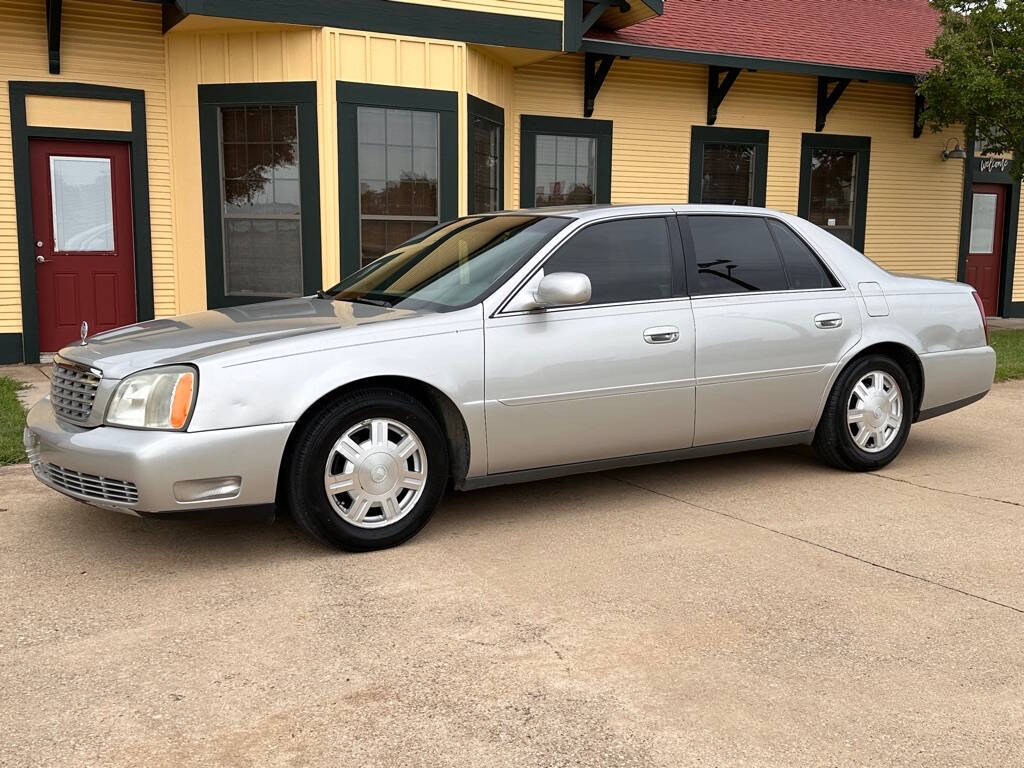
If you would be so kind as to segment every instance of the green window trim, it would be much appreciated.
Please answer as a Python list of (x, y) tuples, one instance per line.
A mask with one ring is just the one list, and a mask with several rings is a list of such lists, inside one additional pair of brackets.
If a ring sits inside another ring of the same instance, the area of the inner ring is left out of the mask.
[(317, 100), (315, 82), (212, 84), (198, 86), (199, 100), (200, 144), (205, 234), (207, 297), (208, 309), (255, 303), (280, 297), (226, 295), (224, 271), (224, 238), (221, 196), (221, 173), (219, 108), (223, 106), (258, 105), (284, 105), (297, 107), (298, 117), (300, 224), (303, 293), (310, 294), (322, 288), (322, 268)]
[(344, 277), (360, 269), (360, 199), (358, 157), (358, 108), (362, 106), (435, 112), (439, 115), (439, 216), (442, 223), (458, 217), (459, 184), (458, 179), (458, 92), (337, 81), (340, 256), (341, 275)]
[(498, 210), (504, 209), (504, 155), (505, 121), (503, 108), (469, 94), (467, 99), (468, 121), (469, 125), (467, 151), (467, 209), (469, 214), (482, 213), (474, 209), (475, 163), (475, 155), (472, 132), (474, 118), (486, 120), (499, 128), (500, 135), (499, 148), (500, 154), (498, 168)]
[(688, 202), (693, 203), (702, 203), (704, 144), (747, 144), (754, 145), (756, 149), (753, 172), (752, 205), (764, 208), (766, 201), (767, 171), (769, 132), (764, 130), (741, 129), (721, 127), (694, 125), (691, 129), (691, 141)]
[(833, 149), (857, 152), (857, 165), (855, 197), (856, 205), (852, 247), (864, 253), (867, 213), (869, 169), (871, 138), (867, 137), (810, 133), (804, 133), (802, 137), (799, 184), (798, 216), (809, 220), (812, 164), (812, 153), (814, 149)]
[(595, 196), (597, 204), (609, 204), (611, 200), (612, 143), (613, 125), (612, 121), (581, 118), (566, 118), (530, 115), (522, 115), (520, 125), (521, 139), (520, 186), (520, 208), (532, 208), (535, 203), (536, 161), (536, 136), (541, 135), (556, 135), (592, 138), (597, 140), (595, 170)]
[[(29, 140), (37, 138), (128, 142), (131, 160), (132, 211), (135, 270), (136, 315), (139, 322), (154, 318), (154, 296), (146, 119), (145, 94), (143, 90), (69, 82), (13, 81), (9, 81), (9, 100), (20, 282), (22, 333), (5, 335), (0, 350), (0, 359), (9, 359), (15, 342), (9, 336), (17, 336), (23, 346), (18, 362), (38, 362), (41, 351), (39, 347), (36, 268), (29, 156)], [(30, 95), (125, 101), (130, 103), (131, 131), (118, 131), (32, 126), (27, 124), (26, 98)]]

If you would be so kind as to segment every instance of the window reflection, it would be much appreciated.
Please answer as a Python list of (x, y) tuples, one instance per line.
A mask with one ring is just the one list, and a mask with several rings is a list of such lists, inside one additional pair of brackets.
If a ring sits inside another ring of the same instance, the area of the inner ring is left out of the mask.
[(707, 204), (742, 205), (753, 205), (754, 174), (756, 150), (755, 145), (745, 144), (705, 143), (703, 153), (701, 192), (701, 202)]
[(536, 139), (535, 206), (539, 207), (563, 205), (586, 205), (596, 203), (596, 139), (592, 137), (537, 135)]
[(225, 290), (227, 295), (299, 296), (302, 290), (300, 218), (301, 212), (297, 126), (297, 108), (292, 106), (246, 105), (220, 108), (222, 146)]
[(367, 264), (413, 236), (439, 223), (439, 199), (438, 195), (439, 159), (438, 153), (439, 119), (436, 112), (365, 107), (358, 107), (358, 163), (360, 194), (361, 236), (361, 264)]
[(809, 220), (822, 227), (848, 244), (853, 245), (855, 225), (857, 166), (857, 151), (815, 148), (811, 156), (811, 167)]

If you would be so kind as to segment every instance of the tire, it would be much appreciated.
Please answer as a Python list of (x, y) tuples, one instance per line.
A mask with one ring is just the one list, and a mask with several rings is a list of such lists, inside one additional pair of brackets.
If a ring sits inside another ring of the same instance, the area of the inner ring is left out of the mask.
[[(909, 436), (915, 400), (909, 379), (900, 366), (891, 359), (882, 355), (872, 355), (854, 361), (838, 377), (829, 396), (816, 432), (813, 444), (822, 459), (833, 466), (850, 471), (872, 471), (886, 466), (901, 452)], [(899, 422), (898, 427), (892, 424), (897, 417)]]
[(446, 440), (436, 420), (417, 400), (400, 391), (380, 388), (349, 393), (330, 403), (304, 426), (297, 437), (288, 480), (288, 500), (294, 519), (303, 530), (326, 544), (350, 551), (369, 551), (396, 546), (413, 536), (425, 525), (437, 507), (447, 485), (449, 461)]

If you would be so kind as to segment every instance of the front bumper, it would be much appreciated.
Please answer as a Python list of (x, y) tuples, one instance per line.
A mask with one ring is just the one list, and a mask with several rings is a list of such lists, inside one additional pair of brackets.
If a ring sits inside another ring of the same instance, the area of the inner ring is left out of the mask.
[[(170, 432), (128, 429), (106, 426), (83, 428), (58, 420), (48, 396), (30, 410), (24, 435), (25, 445), (34, 473), (42, 483), (66, 495), (92, 505), (134, 514), (157, 513), (200, 513), (207, 509), (266, 506), (274, 503), (279, 470), (291, 423), (197, 432)], [(174, 485), (211, 478), (240, 478), (238, 492), (226, 497), (197, 501), (181, 501)]]

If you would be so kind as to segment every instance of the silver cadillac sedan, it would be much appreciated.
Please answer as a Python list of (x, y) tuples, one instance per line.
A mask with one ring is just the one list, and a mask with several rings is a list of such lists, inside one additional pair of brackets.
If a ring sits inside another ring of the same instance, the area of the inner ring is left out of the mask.
[(462, 218), (427, 231), (318, 295), (143, 322), (89, 338), (56, 356), (52, 390), (29, 414), (24, 443), (39, 481), (86, 503), (152, 517), (265, 515), (287, 508), (306, 532), (341, 549), (368, 550), (397, 545), (423, 528), (448, 486), (462, 489), (752, 449), (812, 443), (826, 462), (844, 470), (874, 470), (891, 462), (906, 444), (912, 423), (965, 406), (985, 396), (993, 381), (995, 362), (978, 296), (965, 284), (891, 275), (822, 229), (793, 216), (754, 208), (651, 205), (528, 210)]

